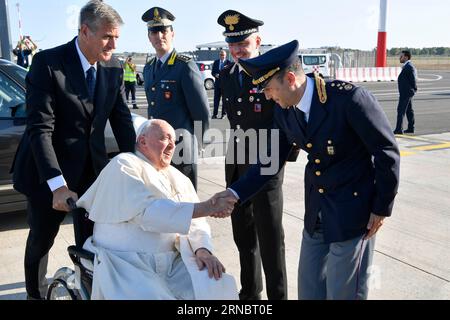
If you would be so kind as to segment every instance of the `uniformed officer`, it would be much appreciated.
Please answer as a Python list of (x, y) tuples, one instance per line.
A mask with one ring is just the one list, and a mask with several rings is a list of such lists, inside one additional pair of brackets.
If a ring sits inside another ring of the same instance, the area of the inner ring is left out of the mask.
[(156, 57), (149, 61), (144, 68), (144, 76), (145, 88), (148, 104), (148, 118), (164, 119), (173, 126), (177, 133), (177, 145), (172, 164), (189, 178), (197, 189), (197, 165), (198, 143), (202, 143), (203, 132), (209, 128), (209, 105), (207, 96), (200, 73), (194, 61), (188, 57), (177, 53), (173, 47), (174, 30), (172, 25), (175, 18), (169, 11), (159, 7), (154, 7), (143, 13), (142, 20), (147, 23), (149, 40), (156, 52)]
[[(250, 300), (259, 299), (263, 288), (261, 268), (261, 261), (263, 266), (266, 279), (266, 288), (268, 300), (287, 299), (287, 281), (285, 259), (284, 233), (282, 224), (283, 202), (282, 184), (284, 173), (283, 168), (252, 200), (235, 209), (231, 216), (232, 220), (233, 236), (239, 252), (241, 271), (240, 279), (242, 288), (240, 294), (240, 300)], [(252, 83), (252, 79), (237, 63), (232, 63), (225, 67), (220, 74), (223, 104), (227, 113), (231, 129), (236, 130), (236, 135), (230, 139), (227, 152), (225, 171), (227, 187), (240, 178), (247, 170), (252, 162), (255, 163), (257, 154), (251, 152), (253, 143), (259, 146), (259, 142), (239, 137), (239, 132), (251, 130), (256, 133), (256, 138), (260, 140), (260, 130), (269, 130), (269, 137), (273, 122), (274, 102), (265, 98), (264, 94), (258, 92), (258, 86)], [(262, 21), (250, 18), (239, 12), (232, 10), (227, 10), (219, 16), (218, 23), (226, 28), (224, 34), (231, 55), (235, 62), (240, 58), (245, 59), (258, 56), (261, 39), (258, 32), (259, 27), (263, 25)], [(239, 162), (240, 152), (245, 152), (245, 161)], [(263, 152), (259, 147), (254, 152)]]
[[(384, 112), (373, 95), (365, 89), (343, 81), (325, 81), (317, 75), (305, 75), (298, 57), (298, 41), (293, 41), (285, 45), (276, 48), (259, 57), (239, 62), (254, 79), (253, 84), (264, 86), (264, 96), (277, 102), (280, 107), (276, 108), (274, 114), (276, 124), (285, 134), (286, 139), (280, 143), (280, 161), (284, 160), (293, 144), (298, 145), (308, 153), (308, 162), (305, 171), (305, 219), (298, 273), (298, 283), (299, 299), (366, 299), (368, 292), (368, 272), (372, 261), (375, 239), (374, 235), (382, 225), (384, 218), (391, 215), (394, 199), (398, 190), (400, 157), (396, 141)], [(230, 186), (243, 202), (250, 197), (270, 178), (260, 174), (260, 165), (250, 168), (246, 177)], [(217, 196), (232, 196), (228, 190)]]

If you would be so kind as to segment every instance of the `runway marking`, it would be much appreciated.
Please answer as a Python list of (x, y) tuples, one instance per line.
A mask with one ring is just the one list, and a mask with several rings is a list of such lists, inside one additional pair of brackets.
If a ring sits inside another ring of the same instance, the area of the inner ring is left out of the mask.
[[(435, 90), (440, 88), (429, 88), (433, 90), (419, 90), (415, 95), (415, 96), (422, 95), (438, 93), (450, 93), (450, 88), (446, 87), (448, 88), (441, 88), (444, 90)], [(376, 96), (381, 96), (398, 95), (398, 91), (394, 91), (386, 93), (378, 93), (375, 91), (376, 92), (371, 92)]]
[(430, 144), (448, 143), (448, 141), (442, 140), (434, 140), (426, 138), (420, 136), (416, 136), (405, 134), (402, 135), (396, 134), (396, 138), (399, 138), (412, 140), (426, 142)]
[(422, 75), (433, 76), (437, 78), (435, 79), (431, 79), (419, 78), (418, 76), (417, 80), (422, 81), (438, 81), (442, 79), (443, 77), (443, 76), (432, 74), (424, 74)]
[(410, 149), (414, 150), (423, 151), (429, 151), (438, 150), (449, 149), (450, 147), (450, 142), (445, 143), (438, 144), (419, 146), (411, 147)]
[(410, 156), (416, 154), (416, 152), (407, 151), (401, 150), (400, 152), (400, 156), (403, 157)]

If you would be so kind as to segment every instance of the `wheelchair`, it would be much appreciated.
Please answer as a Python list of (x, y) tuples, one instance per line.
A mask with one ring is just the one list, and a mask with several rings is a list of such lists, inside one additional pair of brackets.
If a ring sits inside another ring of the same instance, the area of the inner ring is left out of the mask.
[[(47, 300), (90, 300), (92, 289), (93, 269), (95, 254), (77, 246), (72, 245), (68, 247), (68, 254), (74, 264), (74, 270), (67, 267), (60, 268), (55, 274), (52, 282), (49, 286), (46, 297)], [(72, 198), (66, 200), (73, 214), (73, 213), (80, 209), (87, 219), (88, 215), (87, 212), (82, 208), (77, 208), (76, 203)]]
[(71, 259), (74, 264), (74, 270), (67, 267), (60, 268), (55, 274), (51, 283), (48, 289), (46, 299), (49, 300), (90, 300), (92, 289), (93, 268), (94, 258), (94, 253), (88, 251), (74, 246), (69, 246), (67, 250)]

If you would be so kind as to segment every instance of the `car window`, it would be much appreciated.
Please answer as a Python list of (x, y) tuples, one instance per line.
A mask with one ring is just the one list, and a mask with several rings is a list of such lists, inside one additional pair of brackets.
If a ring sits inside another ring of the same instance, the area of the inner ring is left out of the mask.
[(23, 79), (25, 79), (28, 71), (24, 68), (21, 68), (16, 65), (5, 65), (5, 69), (6, 67), (8, 71), (7, 73), (11, 75), (11, 74), (15, 74), (16, 78)]
[(308, 56), (304, 55), (303, 58), (303, 63), (306, 65), (318, 65), (326, 63), (326, 56)]
[(0, 118), (23, 117), (25, 117), (25, 93), (23, 89), (8, 77), (2, 73), (0, 73)]

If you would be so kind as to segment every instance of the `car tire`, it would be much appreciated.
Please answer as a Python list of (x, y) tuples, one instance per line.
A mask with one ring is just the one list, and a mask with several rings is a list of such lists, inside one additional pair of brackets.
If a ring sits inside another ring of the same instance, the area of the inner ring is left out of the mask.
[(205, 88), (206, 90), (210, 90), (214, 89), (214, 80), (210, 79), (206, 79), (204, 83)]

